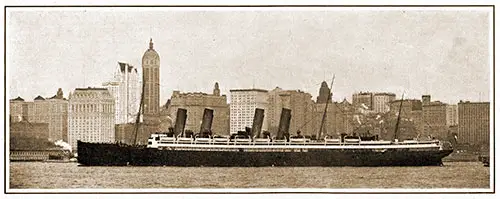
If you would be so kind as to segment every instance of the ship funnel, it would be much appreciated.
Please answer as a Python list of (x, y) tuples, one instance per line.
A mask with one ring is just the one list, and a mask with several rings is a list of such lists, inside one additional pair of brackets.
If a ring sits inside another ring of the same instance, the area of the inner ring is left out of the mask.
[(174, 127), (174, 132), (175, 136), (182, 134), (183, 134), (187, 118), (187, 110), (185, 109), (179, 108), (177, 111), (176, 121)]
[(214, 111), (210, 109), (204, 109), (204, 111), (202, 123), (200, 128), (200, 132), (199, 133), (204, 135), (207, 134), (211, 134), (211, 130), (213, 118), (213, 113)]
[(256, 108), (255, 111), (252, 128), (251, 131), (251, 135), (249, 136), (253, 137), (255, 136), (260, 137), (260, 135), (263, 123), (264, 117), (264, 109)]
[(291, 111), (290, 109), (282, 108), (282, 110), (279, 125), (277, 135), (277, 139), (282, 139), (289, 136), (289, 129), (291, 117)]

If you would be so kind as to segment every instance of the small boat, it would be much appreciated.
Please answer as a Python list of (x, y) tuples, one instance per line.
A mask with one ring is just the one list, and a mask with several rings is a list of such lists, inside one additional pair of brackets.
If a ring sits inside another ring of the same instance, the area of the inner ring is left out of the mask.
[(478, 157), (479, 161), (481, 161), (483, 164), (483, 166), (488, 167), (489, 167), (490, 158), (489, 155), (482, 155)]

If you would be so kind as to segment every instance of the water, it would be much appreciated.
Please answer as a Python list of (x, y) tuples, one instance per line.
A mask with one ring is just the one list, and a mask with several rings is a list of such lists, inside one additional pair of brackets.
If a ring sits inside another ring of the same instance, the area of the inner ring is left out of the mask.
[(11, 162), (10, 167), (10, 188), (62, 189), (69, 188), (334, 188), (453, 188), (489, 188), (489, 167), (483, 167), (480, 162), (445, 162), (445, 166), (441, 167), (274, 167), (252, 168), (194, 167), (81, 167), (74, 163), (15, 162)]

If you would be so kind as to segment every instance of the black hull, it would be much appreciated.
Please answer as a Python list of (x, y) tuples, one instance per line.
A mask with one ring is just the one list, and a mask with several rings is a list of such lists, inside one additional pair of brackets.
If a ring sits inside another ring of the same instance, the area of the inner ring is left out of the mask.
[(442, 158), (450, 154), (453, 150), (429, 150), (411, 151), (407, 149), (388, 149), (383, 152), (370, 150), (354, 149), (349, 150), (327, 149), (309, 149), (306, 151), (284, 152), (268, 152), (224, 151), (174, 150), (159, 150), (154, 148), (150, 148), (112, 144), (103, 144), (78, 142), (78, 164), (85, 166), (190, 166), (196, 167), (198, 166), (217, 167), (254, 167), (277, 166), (318, 166), (322, 167), (333, 166), (438, 166), (442, 165)]

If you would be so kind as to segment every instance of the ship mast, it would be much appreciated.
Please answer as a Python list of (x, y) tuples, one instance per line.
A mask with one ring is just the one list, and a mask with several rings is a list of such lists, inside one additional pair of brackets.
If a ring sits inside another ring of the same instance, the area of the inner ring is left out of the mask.
[(144, 92), (145, 85), (143, 80), (141, 94), (141, 96), (139, 108), (138, 113), (136, 119), (134, 133), (134, 138), (133, 145), (135, 145), (136, 144), (138, 128), (140, 120), (141, 115), (143, 111)]
[(323, 126), (327, 116), (327, 113), (328, 105), (332, 96), (332, 89), (335, 76), (336, 75), (333, 75), (330, 87), (329, 89), (330, 89), (329, 95), (326, 102), (325, 108), (322, 119), (320, 127), (318, 134), (317, 139), (321, 139), (320, 138), (322, 135)]
[(402, 96), (399, 109), (397, 121), (394, 133), (394, 140), (398, 139), (398, 134), (397, 136), (399, 124), (401, 116), (401, 112), (403, 103), (404, 94), (403, 92)]

